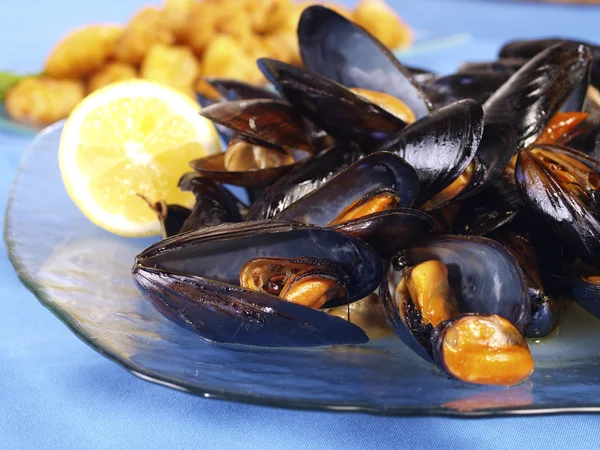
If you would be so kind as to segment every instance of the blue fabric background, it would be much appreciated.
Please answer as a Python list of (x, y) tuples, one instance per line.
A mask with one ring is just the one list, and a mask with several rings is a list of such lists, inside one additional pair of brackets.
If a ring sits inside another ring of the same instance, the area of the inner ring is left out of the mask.
[[(0, 448), (13, 449), (196, 448), (405, 448), (521, 448), (598, 448), (599, 415), (574, 415), (488, 419), (408, 418), (390, 418), (353, 414), (290, 411), (197, 398), (140, 380), (99, 355), (76, 338), (19, 283), (0, 242)], [(418, 36), (427, 38), (469, 32), (471, 40), (452, 48), (406, 58), (406, 62), (450, 72), (463, 59), (480, 60), (493, 58), (501, 41), (513, 36), (565, 35), (600, 41), (597, 25), (600, 18), (600, 7), (568, 7), (552, 5), (526, 5), (508, 2), (477, 1), (391, 0), (392, 5), (418, 30)], [(36, 71), (52, 46), (67, 29), (93, 21), (125, 21), (145, 0), (110, 0), (91, 2), (72, 0), (4, 0), (0, 9), (0, 70)], [(32, 138), (0, 131), (0, 209), (4, 210), (10, 186), (21, 156)]]

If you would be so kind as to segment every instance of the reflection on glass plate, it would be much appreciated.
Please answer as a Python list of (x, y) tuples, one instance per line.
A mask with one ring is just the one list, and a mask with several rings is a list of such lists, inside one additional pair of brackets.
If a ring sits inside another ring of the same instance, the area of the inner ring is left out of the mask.
[(11, 259), (22, 281), (36, 296), (78, 336), (99, 352), (144, 379), (198, 395), (284, 407), (368, 412), (397, 415), (409, 414), (482, 415), (571, 411), (600, 411), (600, 322), (578, 308), (571, 307), (558, 336), (539, 343), (531, 343), (537, 367), (528, 383), (508, 389), (465, 384), (448, 378), (416, 356), (393, 336), (361, 346), (333, 347), (310, 349), (269, 349), (209, 344), (191, 332), (168, 321), (140, 296), (133, 284), (130, 273), (134, 255), (150, 243), (153, 239), (125, 239), (107, 233), (90, 223), (72, 203), (63, 187), (57, 163), (57, 149), (62, 123), (40, 133), (24, 158), (11, 195), (7, 212), (5, 236)]

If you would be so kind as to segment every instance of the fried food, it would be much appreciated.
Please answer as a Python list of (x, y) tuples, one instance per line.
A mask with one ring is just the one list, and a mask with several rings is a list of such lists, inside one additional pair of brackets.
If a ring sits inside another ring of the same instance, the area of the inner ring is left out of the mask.
[(198, 0), (164, 0), (163, 12), (166, 20), (175, 38), (176, 42), (180, 43), (184, 43), (186, 39), (187, 27), (188, 19), (192, 9), (195, 4), (198, 3)]
[(158, 44), (152, 47), (144, 59), (141, 68), (141, 77), (145, 79), (158, 82), (174, 88), (194, 97), (194, 84), (199, 74), (199, 67), (198, 62), (190, 48), (183, 46), (177, 46)]
[(204, 52), (201, 65), (202, 74), (203, 76), (241, 79), (251, 83), (256, 83), (263, 76), (256, 66), (256, 61), (244, 51), (236, 39), (228, 35), (223, 34), (218, 36), (212, 40)]
[(401, 19), (386, 3), (381, 0), (361, 0), (353, 12), (351, 19), (356, 23), (370, 32), (387, 47), (392, 49), (399, 48), (407, 48), (413, 41), (412, 31), (405, 25)]
[(85, 97), (84, 83), (80, 80), (56, 79), (44, 76), (25, 78), (10, 89), (6, 96), (5, 103), (6, 109), (10, 117), (15, 121), (28, 124), (37, 127), (45, 126), (67, 117), (75, 106)]
[(119, 25), (94, 25), (74, 30), (62, 38), (49, 55), (45, 63), (44, 72), (51, 77), (60, 78), (79, 78), (85, 76), (101, 67), (108, 58), (116, 42), (123, 31), (123, 27)]
[(134, 65), (120, 62), (112, 62), (103, 66), (99, 70), (92, 74), (88, 80), (87, 87), (87, 92), (89, 93), (112, 83), (129, 79), (137, 78), (137, 71)]
[(114, 55), (117, 60), (127, 63), (136, 65), (140, 64), (149, 50), (156, 44), (172, 44), (175, 39), (168, 22), (162, 11), (152, 7), (148, 7), (141, 10), (135, 15), (131, 19), (123, 33), (117, 42), (114, 49)]

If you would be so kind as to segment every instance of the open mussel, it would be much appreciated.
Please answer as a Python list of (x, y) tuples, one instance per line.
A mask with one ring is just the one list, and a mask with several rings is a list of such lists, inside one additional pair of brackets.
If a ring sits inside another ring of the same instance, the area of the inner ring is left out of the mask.
[(368, 142), (382, 138), (400, 130), (415, 119), (414, 112), (400, 100), (384, 93), (359, 89), (350, 89), (332, 80), (305, 69), (268, 58), (258, 59), (258, 66), (284, 98), (301, 114), (337, 140), (344, 142)]
[[(422, 245), (409, 248), (390, 261), (384, 271), (384, 279), (380, 288), (380, 297), (387, 320), (400, 338), (420, 356), (430, 362), (437, 358), (436, 353), (444, 337), (442, 330), (461, 320), (464, 314), (473, 314), (485, 322), (488, 316), (499, 316), (502, 327), (493, 330), (495, 339), (513, 341), (513, 336), (520, 335), (519, 342), (524, 341), (523, 335), (530, 321), (530, 302), (523, 273), (513, 255), (496, 241), (484, 238), (470, 238), (449, 235), (435, 238)], [(477, 357), (484, 357), (495, 352), (492, 344), (474, 333), (467, 342), (475, 348), (479, 348)], [(465, 361), (474, 357), (468, 348), (464, 348), (462, 357)], [(452, 376), (476, 383), (470, 377), (449, 371)], [(502, 383), (512, 384), (512, 378), (506, 378)], [(471, 371), (478, 371), (472, 366)], [(494, 382), (488, 378), (486, 382)]]
[(299, 164), (294, 170), (283, 176), (266, 189), (262, 194), (252, 205), (247, 215), (247, 220), (256, 220), (272, 218), (289, 206), (315, 190), (352, 164), (364, 156), (364, 152), (356, 144), (338, 144)]
[(585, 95), (581, 96), (582, 88), (585, 94), (589, 80), (591, 53), (589, 48), (571, 43), (559, 43), (537, 54), (509, 78), (484, 104), (485, 117), (486, 123), (501, 122), (511, 125), (517, 133), (517, 148), (521, 149), (534, 142), (539, 135), (546, 127), (551, 118), (567, 104), (568, 111), (581, 111)]
[(299, 46), (304, 66), (311, 71), (335, 81), (348, 88), (354, 88), (383, 93), (400, 100), (409, 108), (417, 119), (427, 115), (432, 108), (429, 100), (413, 77), (409, 69), (405, 68), (386, 47), (364, 29), (350, 21), (331, 9), (318, 5), (307, 7), (302, 13), (298, 27)]
[(190, 328), (209, 341), (264, 346), (307, 346), (365, 342), (369, 339), (358, 326), (305, 305), (332, 308), (364, 298), (375, 290), (381, 280), (381, 265), (378, 257), (369, 246), (351, 236), (328, 229), (275, 220), (223, 225), (183, 234), (158, 242), (137, 255), (133, 271), (134, 280), (142, 293), (170, 318)]
[(553, 145), (534, 145), (519, 152), (516, 168), (516, 179), (518, 188), (528, 208), (537, 215), (544, 224), (571, 246), (576, 255), (589, 264), (600, 264), (600, 223), (595, 213), (597, 209), (597, 190), (600, 185), (600, 179), (597, 172), (598, 162), (583, 153), (564, 147)]
[(424, 237), (432, 228), (432, 220), (427, 214), (410, 208), (417, 196), (419, 185), (417, 174), (404, 160), (394, 154), (387, 152), (378, 152), (362, 158), (311, 193), (293, 203), (278, 214), (274, 218), (330, 227), (362, 238), (376, 249), (380, 255), (386, 257), (405, 247), (409, 243), (413, 243)]

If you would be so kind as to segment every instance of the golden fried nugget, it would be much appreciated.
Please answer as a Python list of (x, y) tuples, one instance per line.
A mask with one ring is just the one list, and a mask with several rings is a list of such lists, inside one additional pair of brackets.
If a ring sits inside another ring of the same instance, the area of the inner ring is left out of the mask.
[(148, 7), (141, 10), (131, 18), (123, 33), (117, 42), (114, 49), (114, 56), (119, 61), (136, 65), (141, 63), (144, 57), (153, 45), (161, 43), (166, 44), (172, 44), (174, 41), (174, 36), (165, 17), (161, 11), (152, 7)]
[(89, 93), (115, 82), (122, 81), (130, 79), (137, 78), (137, 70), (133, 65), (120, 62), (112, 62), (105, 65), (89, 77), (87, 85), (87, 92)]
[(15, 121), (38, 127), (45, 126), (67, 117), (75, 106), (84, 98), (84, 84), (81, 80), (57, 79), (44, 76), (25, 78), (10, 89), (5, 98), (5, 106), (10, 117)]
[(263, 44), (268, 52), (269, 57), (285, 62), (296, 65), (301, 63), (300, 51), (296, 34), (288, 32), (281, 32), (276, 34), (270, 35), (263, 39)]
[(201, 69), (203, 76), (212, 77), (230, 78), (245, 81), (249, 83), (258, 82), (262, 79), (262, 75), (256, 65), (256, 61), (247, 55), (236, 39), (228, 35), (217, 35), (209, 44), (204, 53), (202, 60)]
[(187, 33), (187, 23), (193, 7), (199, 0), (164, 0), (163, 12), (169, 26), (175, 37), (176, 41), (181, 43), (185, 42)]
[(187, 42), (193, 49), (197, 55), (201, 56), (209, 44), (216, 36), (227, 35), (232, 37), (239, 41), (245, 41), (252, 33), (251, 23), (249, 16), (245, 14), (244, 10), (239, 8), (239, 4), (218, 3), (208, 2), (205, 1), (194, 6), (190, 15), (188, 23), (187, 36)]
[(45, 63), (44, 72), (51, 77), (60, 78), (77, 78), (82, 77), (100, 68), (108, 58), (116, 42), (119, 38), (123, 30), (123, 26), (105, 24), (103, 25), (92, 25), (74, 30), (62, 38), (48, 56)]
[(272, 34), (282, 32), (296, 33), (300, 17), (304, 9), (311, 4), (310, 2), (304, 3), (292, 3), (284, 1), (277, 1), (272, 4), (267, 16), (265, 26), (266, 32)]
[(413, 38), (411, 30), (391, 8), (381, 0), (362, 0), (355, 9), (351, 19), (364, 28), (372, 34), (386, 46), (390, 49), (405, 48), (410, 46)]
[(177, 46), (158, 44), (152, 47), (144, 59), (141, 68), (140, 74), (142, 78), (157, 82), (174, 88), (188, 94), (194, 91), (194, 83), (199, 74), (199, 65), (191, 49), (185, 46)]

